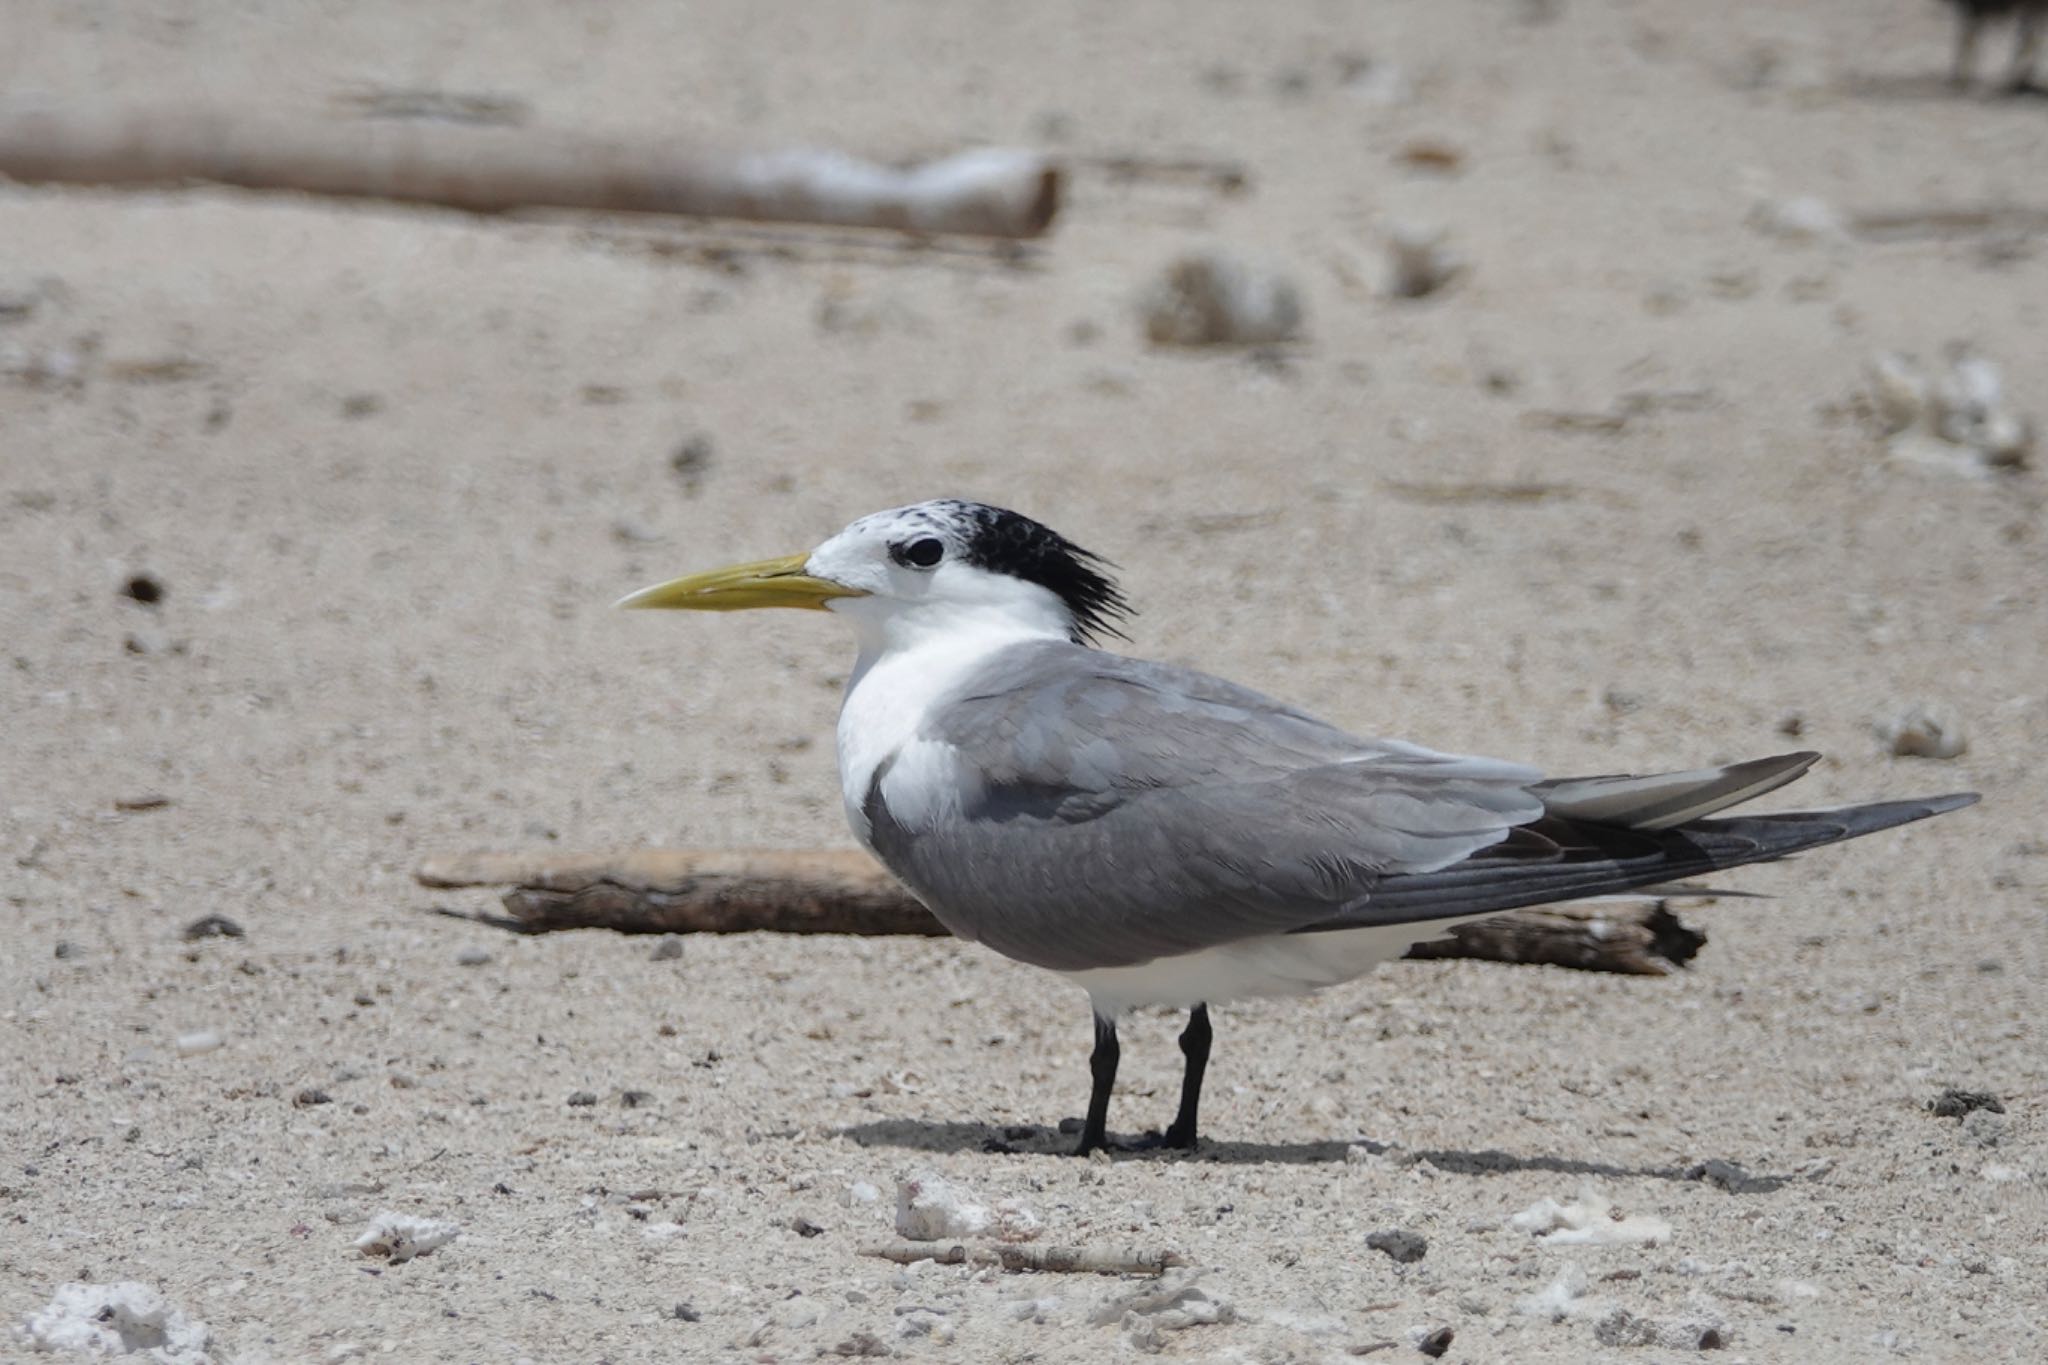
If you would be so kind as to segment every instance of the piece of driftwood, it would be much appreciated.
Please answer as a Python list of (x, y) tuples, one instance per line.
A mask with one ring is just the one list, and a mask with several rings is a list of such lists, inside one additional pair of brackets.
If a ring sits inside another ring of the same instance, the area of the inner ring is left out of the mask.
[(2048, 233), (2048, 207), (2007, 204), (1981, 204), (1977, 205), (1932, 205), (1860, 212), (1851, 216), (1849, 227), (1854, 235), (1872, 241), (1936, 240), (2000, 234), (2026, 236)]
[[(502, 900), (513, 926), (527, 932), (602, 927), (629, 933), (771, 932), (941, 936), (948, 932), (873, 859), (858, 850), (725, 850), (635, 849), (609, 853), (517, 853), (480, 851), (430, 858), (415, 873), (421, 884), (434, 888), (509, 887)], [(1411, 947), (1409, 958), (1466, 958), (1648, 975), (1668, 974), (1691, 959), (1707, 939), (1681, 922), (1662, 901), (1614, 901), (1524, 910), (1452, 929), (1448, 937)]]
[(856, 850), (715, 850), (635, 849), (615, 853), (571, 854), (472, 853), (429, 859), (415, 874), (431, 887), (510, 886), (503, 903), (509, 916), (530, 930), (602, 927), (633, 933), (757, 932), (944, 936), (946, 929), (872, 858)]
[(1179, 1252), (1107, 1245), (1090, 1245), (1077, 1247), (1039, 1246), (997, 1243), (898, 1242), (860, 1247), (859, 1254), (909, 1264), (929, 1260), (948, 1265), (968, 1264), (997, 1266), (1008, 1272), (1123, 1274), (1159, 1275), (1168, 1269), (1189, 1264)]
[(1404, 955), (1411, 959), (1460, 958), (1547, 965), (1639, 975), (1667, 975), (1689, 962), (1706, 942), (1706, 935), (1682, 923), (1663, 900), (1580, 903), (1532, 908), (1453, 928), (1447, 938), (1416, 944)]
[(199, 109), (98, 111), (0, 108), (0, 175), (26, 183), (174, 186), (196, 181), (246, 188), (436, 204), (481, 214), (532, 208), (563, 208), (869, 227), (925, 233), (1031, 238), (1045, 232), (1057, 211), (1062, 177), (1058, 166), (1032, 151), (983, 148), (901, 170), (818, 149), (726, 154), (682, 150), (657, 142), (607, 142), (516, 128), (407, 121), (329, 120)]

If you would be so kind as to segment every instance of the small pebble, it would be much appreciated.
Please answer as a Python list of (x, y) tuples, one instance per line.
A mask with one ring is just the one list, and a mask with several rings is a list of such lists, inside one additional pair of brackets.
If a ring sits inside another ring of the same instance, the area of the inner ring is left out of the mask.
[(148, 573), (137, 573), (126, 579), (119, 590), (122, 595), (144, 605), (154, 605), (159, 604), (167, 593), (161, 580)]
[(623, 1107), (630, 1108), (640, 1108), (654, 1103), (656, 1097), (652, 1092), (639, 1089), (628, 1089), (621, 1093), (620, 1102)]
[(1406, 166), (1419, 171), (1450, 175), (1460, 170), (1465, 159), (1463, 151), (1454, 144), (1439, 138), (1421, 137), (1404, 144), (1397, 153), (1397, 159)]
[(1387, 266), (1382, 291), (1390, 297), (1408, 299), (1422, 298), (1439, 291), (1463, 273), (1464, 263), (1448, 247), (1446, 233), (1441, 229), (1410, 223), (1395, 223), (1386, 230)]
[(701, 1321), (702, 1314), (686, 1302), (679, 1302), (672, 1307), (671, 1314), (674, 1319), (684, 1322), (693, 1323)]
[(1300, 330), (1303, 312), (1300, 294), (1293, 281), (1277, 273), (1261, 270), (1217, 252), (1180, 257), (1169, 264), (1138, 301), (1147, 337), (1154, 344), (1193, 347), (1199, 346), (1269, 344), (1293, 339)]
[(1967, 750), (1968, 742), (1960, 719), (1945, 707), (1928, 704), (1915, 704), (1884, 729), (1892, 755), (1947, 759), (1959, 756)]
[(192, 921), (183, 928), (180, 936), (186, 941), (197, 941), (209, 938), (223, 938), (240, 939), (246, 937), (244, 928), (228, 917), (218, 914), (208, 914)]
[(715, 454), (715, 443), (707, 433), (698, 432), (683, 440), (669, 458), (670, 470), (682, 481), (686, 493), (694, 493), (713, 463)]
[(295, 1108), (306, 1108), (332, 1103), (332, 1096), (327, 1092), (318, 1088), (305, 1088), (296, 1093), (292, 1102)]
[(1367, 1247), (1382, 1252), (1398, 1263), (1412, 1263), (1423, 1259), (1427, 1251), (1427, 1240), (1422, 1235), (1405, 1229), (1384, 1229), (1370, 1233), (1365, 1239)]
[(1985, 1091), (1968, 1091), (1952, 1087), (1946, 1089), (1928, 1105), (1929, 1112), (1936, 1117), (1961, 1119), (1975, 1111), (1984, 1110), (2003, 1115), (2007, 1111), (1998, 1095)]
[(682, 936), (672, 934), (663, 936), (655, 946), (650, 956), (652, 961), (666, 961), (679, 959), (683, 956), (684, 946)]
[(579, 1090), (571, 1093), (567, 1100), (568, 1107), (591, 1107), (597, 1105), (598, 1097), (594, 1092), (586, 1090)]
[(62, 960), (72, 959), (82, 956), (85, 950), (82, 945), (66, 940), (60, 940), (55, 944), (53, 952), (55, 958)]
[(219, 1034), (212, 1030), (200, 1030), (179, 1035), (174, 1042), (175, 1051), (182, 1056), (192, 1056), (199, 1055), (219, 1049), (223, 1044), (223, 1040)]
[(1417, 1343), (1416, 1348), (1421, 1354), (1431, 1358), (1440, 1358), (1446, 1354), (1454, 1339), (1454, 1329), (1449, 1326), (1442, 1326), (1428, 1333)]
[(474, 967), (488, 964), (492, 959), (491, 953), (484, 948), (472, 946), (459, 951), (455, 960), (458, 966)]
[(171, 797), (158, 793), (142, 793), (134, 795), (114, 798), (114, 807), (117, 811), (134, 813), (161, 809), (171, 805)]
[(863, 1330), (854, 1333), (831, 1347), (830, 1354), (848, 1358), (860, 1358), (883, 1357), (893, 1355), (891, 1349), (871, 1332)]

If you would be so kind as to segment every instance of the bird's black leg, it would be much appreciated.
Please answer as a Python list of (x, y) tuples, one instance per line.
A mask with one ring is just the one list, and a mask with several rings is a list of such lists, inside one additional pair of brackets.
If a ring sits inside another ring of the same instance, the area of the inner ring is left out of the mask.
[(2022, 6), (2016, 21), (2015, 45), (2007, 88), (2010, 93), (2022, 94), (2034, 91), (2033, 77), (2041, 40), (2042, 15), (2039, 8), (2032, 6)]
[(1073, 1154), (1085, 1157), (1097, 1149), (1107, 1148), (1106, 1120), (1109, 1101), (1120, 1059), (1120, 1050), (1114, 1021), (1097, 1014), (1095, 1018), (1095, 1046), (1090, 1058), (1092, 1086), (1088, 1110), (1079, 1145)]
[(1197, 1144), (1197, 1109), (1213, 1036), (1206, 1004), (1198, 1004), (1191, 1010), (1188, 1023), (1179, 1040), (1186, 1062), (1179, 1109), (1175, 1120), (1164, 1135), (1164, 1145), (1193, 1151)]

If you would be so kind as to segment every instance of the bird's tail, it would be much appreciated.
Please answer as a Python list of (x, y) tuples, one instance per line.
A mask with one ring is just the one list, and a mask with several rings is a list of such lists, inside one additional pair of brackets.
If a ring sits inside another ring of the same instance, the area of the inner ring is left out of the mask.
[(1534, 789), (1552, 815), (1640, 830), (1664, 830), (1712, 815), (1785, 786), (1804, 774), (1821, 756), (1816, 752), (1802, 751), (1708, 769), (1648, 775), (1613, 775), (1562, 779), (1538, 784)]
[[(1470, 916), (1649, 888), (1752, 863), (1768, 861), (1974, 805), (1979, 795), (1970, 792), (1820, 810), (1691, 820), (1672, 829), (1653, 813), (1649, 825), (1589, 818), (1588, 810), (1603, 810), (1584, 783), (1656, 783), (1656, 778), (1571, 779), (1541, 788), (1551, 811), (1542, 819), (1514, 830), (1508, 839), (1450, 867), (1432, 872), (1385, 877), (1364, 900), (1334, 918), (1308, 927), (1307, 932)], [(1657, 802), (1679, 806), (1706, 798), (1681, 795), (1675, 785), (1660, 795), (1643, 788), (1644, 803), (1615, 813), (1639, 815)], [(1731, 787), (1774, 782), (1760, 770), (1730, 778)], [(1549, 791), (1563, 791), (1563, 802), (1551, 802)]]

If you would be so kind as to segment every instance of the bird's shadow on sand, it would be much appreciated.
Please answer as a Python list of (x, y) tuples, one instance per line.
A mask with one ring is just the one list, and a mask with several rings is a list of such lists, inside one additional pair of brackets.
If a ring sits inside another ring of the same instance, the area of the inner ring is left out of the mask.
[(2017, 86), (2006, 83), (2004, 69), (1987, 63), (1983, 76), (1958, 84), (1945, 73), (1868, 71), (1847, 73), (1835, 83), (1834, 92), (1852, 99), (1913, 103), (1978, 103), (2038, 99), (2048, 96), (2048, 87), (2033, 81)]
[[(1790, 1176), (1753, 1174), (1732, 1162), (1709, 1160), (1683, 1166), (1632, 1167), (1546, 1155), (1521, 1155), (1495, 1149), (1477, 1151), (1423, 1150), (1409, 1154), (1450, 1175), (1486, 1176), (1525, 1170), (1617, 1179), (1652, 1179), (1708, 1183), (1737, 1194), (1770, 1193), (1789, 1182)], [(1000, 1126), (968, 1122), (892, 1119), (834, 1129), (834, 1134), (865, 1147), (889, 1147), (937, 1153), (981, 1152), (1022, 1156), (1067, 1156), (1076, 1144), (1073, 1134), (1043, 1125)], [(1203, 1141), (1196, 1153), (1154, 1149), (1115, 1153), (1116, 1161), (1166, 1161), (1191, 1160), (1228, 1165), (1275, 1164), (1344, 1164), (1351, 1149), (1360, 1145), (1375, 1153), (1389, 1150), (1385, 1144), (1362, 1138), (1298, 1143)]]

